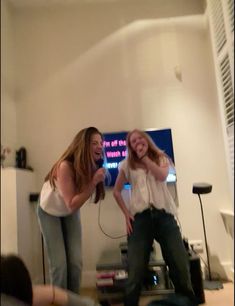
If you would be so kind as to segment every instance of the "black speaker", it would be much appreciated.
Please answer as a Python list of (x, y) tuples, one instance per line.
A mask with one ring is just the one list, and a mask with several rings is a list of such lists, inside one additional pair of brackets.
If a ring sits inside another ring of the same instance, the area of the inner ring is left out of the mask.
[(19, 168), (26, 169), (26, 165), (27, 165), (26, 161), (27, 157), (26, 149), (23, 147), (22, 147), (17, 151), (16, 152), (16, 167)]
[(37, 202), (39, 198), (40, 194), (38, 193), (30, 193), (29, 196), (29, 201), (32, 202)]
[(203, 285), (203, 281), (201, 268), (200, 259), (198, 256), (192, 255), (190, 258), (190, 266), (191, 280), (195, 295), (197, 299), (199, 304), (201, 304), (205, 303), (205, 297)]
[(193, 184), (193, 187), (192, 192), (195, 194), (206, 194), (211, 192), (212, 190), (212, 185), (207, 183), (197, 183)]

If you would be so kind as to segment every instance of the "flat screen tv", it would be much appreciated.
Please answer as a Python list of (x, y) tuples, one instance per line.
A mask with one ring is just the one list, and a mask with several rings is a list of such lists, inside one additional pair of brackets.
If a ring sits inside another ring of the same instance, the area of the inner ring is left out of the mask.
[[(128, 132), (112, 132), (110, 133), (103, 133), (104, 139), (104, 150), (106, 158), (106, 163), (105, 161), (104, 167), (109, 170), (110, 176), (110, 180), (105, 182), (106, 186), (114, 186), (118, 173), (118, 167), (120, 162), (127, 156), (126, 141), (126, 137)], [(165, 129), (155, 130), (145, 130), (151, 137), (156, 145), (166, 153), (171, 159), (175, 164), (172, 136), (171, 129)], [(176, 173), (174, 168), (170, 168), (169, 173), (167, 178), (167, 182), (170, 183), (176, 182)], [(130, 184), (126, 184), (125, 188), (130, 188)]]

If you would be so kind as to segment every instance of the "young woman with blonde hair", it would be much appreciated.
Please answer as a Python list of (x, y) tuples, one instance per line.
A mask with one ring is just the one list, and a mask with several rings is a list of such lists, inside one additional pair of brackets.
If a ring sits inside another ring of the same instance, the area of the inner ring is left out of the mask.
[[(144, 132), (136, 129), (128, 133), (127, 138), (128, 157), (119, 165), (119, 172), (114, 189), (113, 194), (125, 217), (128, 237), (128, 281), (125, 290), (125, 306), (138, 306), (142, 282), (147, 269), (151, 250), (154, 239), (160, 244), (163, 257), (169, 268), (169, 273), (175, 288), (175, 292), (187, 296), (193, 300), (195, 299), (190, 278), (189, 265), (189, 260), (186, 251), (176, 219), (177, 212), (174, 201), (167, 187), (166, 179), (168, 175), (170, 165), (173, 165), (168, 156), (155, 145), (150, 137)], [(131, 183), (131, 197), (128, 209), (122, 195), (123, 186), (127, 182)]]
[(79, 291), (82, 265), (81, 242), (81, 234), (80, 209), (85, 202), (94, 194), (94, 198), (93, 202), (96, 203), (100, 200), (104, 199), (105, 193), (104, 189), (105, 169), (98, 163), (103, 157), (103, 137), (96, 127), (90, 127), (80, 131), (75, 137), (72, 142), (62, 156), (54, 165), (46, 177), (40, 194), (40, 198), (38, 208), (38, 217), (41, 230), (43, 236), (48, 257), (50, 278), (53, 285), (78, 293)]

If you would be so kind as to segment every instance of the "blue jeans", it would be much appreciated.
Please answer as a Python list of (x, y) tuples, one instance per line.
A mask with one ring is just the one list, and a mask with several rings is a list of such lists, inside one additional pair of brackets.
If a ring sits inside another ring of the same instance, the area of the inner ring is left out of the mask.
[(47, 252), (49, 264), (49, 271), (50, 279), (52, 284), (61, 288), (69, 290), (75, 293), (79, 293), (80, 286), (82, 265), (81, 242), (81, 228), (80, 215), (79, 211), (66, 217), (59, 217), (53, 216), (47, 213), (38, 204), (37, 211), (38, 217), (41, 230), (44, 240), (45, 247)]
[(136, 214), (132, 225), (133, 227), (133, 231), (129, 237), (128, 235), (128, 278), (127, 285), (125, 289), (125, 306), (138, 306), (139, 299), (141, 291), (142, 281), (147, 270), (152, 246), (154, 238), (160, 245), (163, 257), (163, 258), (169, 269), (169, 275), (174, 285), (175, 292), (189, 297), (195, 299), (192, 286), (189, 265), (189, 258), (184, 245), (178, 225), (173, 215), (165, 212), (165, 210), (160, 210), (154, 208), (148, 209), (141, 213)]

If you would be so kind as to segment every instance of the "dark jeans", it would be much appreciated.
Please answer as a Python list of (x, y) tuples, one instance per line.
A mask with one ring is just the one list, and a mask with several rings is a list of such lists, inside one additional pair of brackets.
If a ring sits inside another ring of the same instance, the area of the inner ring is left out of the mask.
[(128, 278), (127, 285), (125, 289), (125, 306), (138, 306), (139, 299), (141, 291), (142, 281), (147, 270), (152, 246), (154, 238), (160, 245), (163, 257), (163, 258), (169, 269), (169, 275), (175, 287), (175, 292), (194, 299), (194, 295), (192, 287), (189, 266), (189, 258), (184, 245), (178, 225), (173, 215), (165, 212), (165, 210), (159, 210), (154, 208), (135, 215), (135, 219), (133, 223), (133, 232), (128, 238)]

